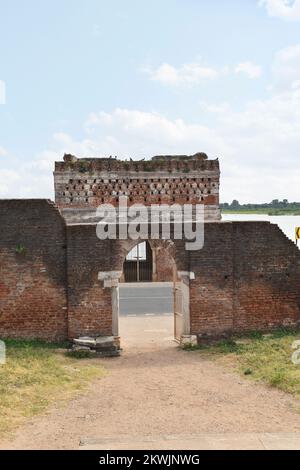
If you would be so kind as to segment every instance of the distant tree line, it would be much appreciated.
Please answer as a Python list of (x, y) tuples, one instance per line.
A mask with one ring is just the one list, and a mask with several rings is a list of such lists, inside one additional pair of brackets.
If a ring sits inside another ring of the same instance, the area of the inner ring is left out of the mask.
[(251, 203), (245, 204), (240, 204), (238, 200), (233, 200), (231, 204), (229, 203), (223, 203), (219, 205), (224, 212), (228, 211), (241, 212), (260, 212), (272, 214), (290, 213), (294, 213), (298, 215), (300, 212), (300, 202), (289, 202), (286, 198), (281, 201), (278, 199), (274, 199), (269, 203), (255, 204)]

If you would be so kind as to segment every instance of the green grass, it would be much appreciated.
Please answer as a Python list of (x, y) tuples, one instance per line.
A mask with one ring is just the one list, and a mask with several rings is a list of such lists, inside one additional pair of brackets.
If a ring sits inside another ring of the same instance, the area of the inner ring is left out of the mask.
[(269, 335), (264, 335), (261, 333), (254, 333), (250, 335), (241, 337), (236, 337), (230, 340), (222, 341), (214, 345), (208, 346), (198, 347), (201, 354), (207, 357), (216, 359), (226, 365), (237, 370), (243, 375), (250, 378), (255, 381), (266, 384), (292, 394), (300, 399), (300, 365), (294, 365), (291, 358), (293, 352), (292, 345), (295, 340), (300, 339), (300, 332), (287, 329), (280, 329)]
[(7, 352), (6, 365), (0, 365), (0, 435), (2, 436), (15, 428), (23, 422), (25, 418), (33, 416), (44, 411), (51, 403), (70, 399), (77, 393), (85, 388), (95, 378), (104, 374), (104, 370), (97, 361), (89, 360), (78, 361), (78, 359), (69, 357), (64, 353), (65, 344), (51, 344), (40, 341), (28, 341), (6, 340)]

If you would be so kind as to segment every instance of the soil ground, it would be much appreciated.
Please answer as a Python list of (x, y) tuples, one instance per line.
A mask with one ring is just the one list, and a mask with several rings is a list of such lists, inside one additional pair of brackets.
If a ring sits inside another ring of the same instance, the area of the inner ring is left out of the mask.
[(1, 443), (0, 448), (13, 449), (78, 449), (81, 442), (96, 442), (103, 439), (113, 443), (116, 439), (126, 443), (127, 448), (134, 448), (137, 441), (159, 441), (164, 436), (172, 436), (173, 441), (184, 442), (184, 435), (191, 439), (198, 435), (209, 434), (226, 436), (249, 435), (253, 433), (300, 433), (300, 402), (280, 391), (252, 383), (209, 359), (201, 357), (201, 353), (181, 351), (173, 340), (173, 319), (171, 315), (157, 316), (129, 317), (125, 316), (120, 318), (120, 327), (124, 350), (121, 358), (93, 359), (101, 362), (107, 370), (106, 376), (93, 382), (88, 391), (64, 405), (55, 405), (44, 414), (29, 420), (14, 435), (11, 439)]

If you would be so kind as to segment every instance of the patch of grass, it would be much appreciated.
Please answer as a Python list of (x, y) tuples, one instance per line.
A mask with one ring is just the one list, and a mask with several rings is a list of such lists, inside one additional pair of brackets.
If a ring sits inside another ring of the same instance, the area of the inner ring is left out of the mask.
[(219, 354), (223, 354), (238, 353), (241, 347), (241, 345), (237, 344), (234, 340), (230, 339), (226, 340), (223, 340), (216, 344), (215, 347), (216, 348), (217, 348)]
[(66, 352), (66, 356), (69, 357), (76, 359), (80, 359), (95, 358), (96, 356), (91, 351), (85, 350), (71, 350)]
[(240, 337), (236, 337), (230, 340), (220, 342), (214, 345), (206, 346), (201, 349), (201, 354), (212, 357), (237, 370), (242, 374), (256, 381), (267, 384), (292, 394), (300, 398), (300, 365), (295, 365), (292, 361), (291, 357), (293, 352), (292, 345), (295, 340), (300, 339), (300, 332), (295, 330), (282, 328), (277, 330), (270, 334), (254, 333)]
[(62, 348), (66, 348), (66, 344), (55, 344), (38, 341), (28, 341), (6, 340), (7, 358), (5, 365), (0, 365), (0, 432), (1, 436), (17, 427), (26, 418), (42, 412), (52, 403), (56, 401), (69, 399), (77, 393), (87, 387), (91, 380), (104, 374), (104, 369), (94, 361), (79, 361), (73, 358), (67, 357)]

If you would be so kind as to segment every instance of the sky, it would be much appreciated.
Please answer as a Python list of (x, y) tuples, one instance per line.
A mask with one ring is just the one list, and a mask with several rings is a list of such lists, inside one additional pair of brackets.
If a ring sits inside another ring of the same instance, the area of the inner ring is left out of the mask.
[(221, 167), (221, 202), (230, 202), (235, 198), (242, 202), (269, 202), (273, 199), (300, 200), (300, 0), (118, 0), (0, 0), (0, 198), (53, 198), (53, 177), (54, 161), (62, 160), (64, 152), (82, 157), (150, 158), (158, 154), (191, 154), (204, 151), (211, 158), (219, 158)]

